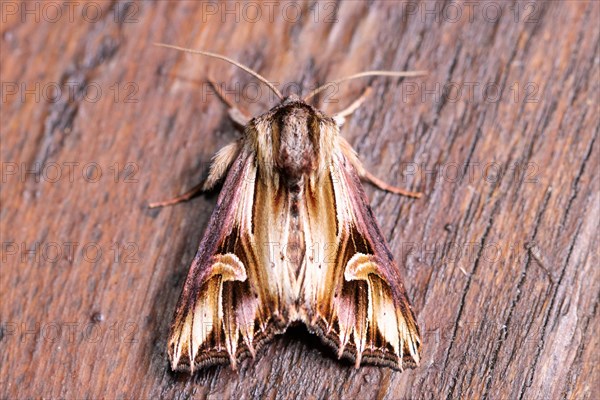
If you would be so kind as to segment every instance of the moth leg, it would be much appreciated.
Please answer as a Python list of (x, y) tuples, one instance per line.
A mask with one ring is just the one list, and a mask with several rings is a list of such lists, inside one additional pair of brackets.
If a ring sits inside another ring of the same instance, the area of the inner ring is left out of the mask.
[(220, 98), (229, 108), (228, 113), (231, 119), (239, 126), (244, 127), (250, 121), (250, 117), (234, 105), (231, 101), (227, 99), (222, 91), (220, 86), (213, 80), (209, 76), (208, 81), (213, 87), (217, 94)]
[(408, 191), (404, 189), (390, 185), (376, 177), (364, 168), (360, 177), (365, 180), (366, 180), (378, 188), (382, 190), (407, 197), (416, 198), (420, 198), (423, 194), (420, 192), (416, 192)]
[(423, 194), (420, 192), (414, 192), (390, 185), (373, 175), (363, 166), (354, 150), (348, 142), (343, 137), (339, 136), (338, 141), (343, 153), (357, 171), (360, 178), (365, 180), (382, 190), (408, 197), (415, 198), (420, 198)]
[(180, 202), (184, 202), (192, 198), (196, 195), (204, 190), (204, 181), (191, 189), (187, 192), (169, 200), (149, 203), (148, 206), (150, 208), (155, 208), (168, 206), (180, 203)]
[(242, 142), (238, 140), (224, 147), (216, 153), (212, 160), (212, 162), (208, 176), (206, 180), (195, 186), (187, 192), (172, 199), (165, 201), (155, 202), (148, 204), (149, 208), (154, 208), (168, 206), (189, 200), (201, 192), (210, 190), (215, 186), (218, 181), (222, 179), (237, 156), (241, 147)]
[(358, 109), (370, 94), (372, 90), (369, 86), (361, 95), (360, 97), (353, 102), (346, 108), (333, 115), (333, 117), (340, 127), (345, 122), (345, 118), (351, 114)]

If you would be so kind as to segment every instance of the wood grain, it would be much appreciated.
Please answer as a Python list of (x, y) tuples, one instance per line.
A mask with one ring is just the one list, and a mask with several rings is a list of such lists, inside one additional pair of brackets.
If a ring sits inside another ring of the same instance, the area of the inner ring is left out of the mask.
[[(0, 322), (0, 398), (273, 398), (423, 399), (438, 398), (541, 399), (591, 399), (600, 397), (598, 366), (600, 350), (598, 335), (600, 194), (598, 136), (600, 5), (595, 1), (435, 3), (405, 2), (308, 2), (287, 4), (180, 2), (130, 3), (102, 1), (68, 6), (58, 2), (1, 2), (2, 160), (1, 220), (2, 252)], [(353, 101), (367, 85), (374, 89), (370, 99), (348, 120), (343, 132), (372, 172), (390, 183), (426, 192), (424, 199), (412, 200), (367, 188), (376, 215), (402, 270), (423, 333), (424, 349), (421, 367), (401, 373), (376, 367), (355, 368), (339, 362), (302, 328), (293, 329), (236, 371), (215, 367), (190, 377), (169, 372), (165, 347), (169, 324), (189, 266), (216, 199), (214, 193), (172, 208), (147, 210), (146, 202), (168, 198), (199, 182), (213, 153), (239, 135), (223, 104), (207, 87), (208, 76), (226, 85), (230, 99), (254, 116), (275, 104), (264, 89), (257, 95), (255, 81), (246, 73), (216, 61), (150, 46), (156, 41), (224, 53), (272, 80), (308, 87), (366, 69), (428, 69), (427, 78), (395, 79), (373, 78), (340, 86), (338, 92), (321, 98), (322, 110), (333, 113)]]

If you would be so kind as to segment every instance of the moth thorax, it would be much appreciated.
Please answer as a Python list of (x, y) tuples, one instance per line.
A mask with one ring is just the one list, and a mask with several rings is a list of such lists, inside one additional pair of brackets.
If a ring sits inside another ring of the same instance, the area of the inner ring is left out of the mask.
[(309, 107), (301, 104), (291, 104), (276, 114), (273, 123), (273, 153), (276, 170), (281, 174), (288, 186), (296, 186), (304, 176), (312, 174), (318, 167), (318, 158), (319, 128), (318, 118)]

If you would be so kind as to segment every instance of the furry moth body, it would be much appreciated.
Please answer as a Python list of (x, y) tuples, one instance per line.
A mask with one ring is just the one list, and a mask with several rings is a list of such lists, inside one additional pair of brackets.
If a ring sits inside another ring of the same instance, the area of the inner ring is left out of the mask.
[(282, 102), (265, 113), (246, 122), (242, 138), (217, 152), (203, 188), (208, 189), (224, 178), (223, 187), (191, 267), (176, 309), (168, 341), (168, 353), (172, 369), (191, 372), (210, 365), (228, 363), (234, 368), (244, 357), (252, 356), (275, 335), (283, 333), (291, 324), (301, 323), (335, 350), (338, 357), (353, 360), (357, 368), (362, 364), (375, 364), (400, 369), (419, 365), (421, 343), (419, 330), (397, 266), (379, 229), (360, 182), (360, 178), (375, 179), (364, 169), (350, 145), (339, 133), (343, 115), (329, 116), (295, 96), (284, 98), (275, 90)]

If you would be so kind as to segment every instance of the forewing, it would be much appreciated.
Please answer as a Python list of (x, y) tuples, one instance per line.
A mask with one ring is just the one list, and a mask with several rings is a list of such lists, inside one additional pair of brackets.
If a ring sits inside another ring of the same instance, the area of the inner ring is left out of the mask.
[(244, 357), (249, 354), (253, 355), (261, 345), (281, 330), (272, 321), (271, 305), (276, 294), (271, 293), (266, 285), (267, 275), (263, 262), (256, 258), (260, 256), (253, 237), (253, 209), (260, 206), (254, 203), (256, 184), (256, 170), (253, 152), (243, 148), (230, 169), (200, 245), (189, 271), (174, 317), (168, 342), (168, 352), (173, 370), (192, 371), (201, 367), (230, 362), (233, 368)]
[[(354, 360), (357, 368), (361, 363), (385, 365), (398, 369), (416, 366), (419, 362), (421, 344), (419, 330), (397, 266), (379, 229), (355, 169), (341, 150), (334, 152), (330, 174), (315, 192), (319, 197), (312, 212), (312, 238), (323, 244), (324, 251), (319, 262), (308, 265), (303, 290), (309, 311), (307, 325), (337, 350), (339, 357), (346, 357)], [(335, 236), (330, 233), (322, 233), (324, 222), (334, 220), (336, 228)], [(326, 209), (332, 210), (327, 218), (318, 215)], [(335, 212), (335, 218), (330, 214)]]

